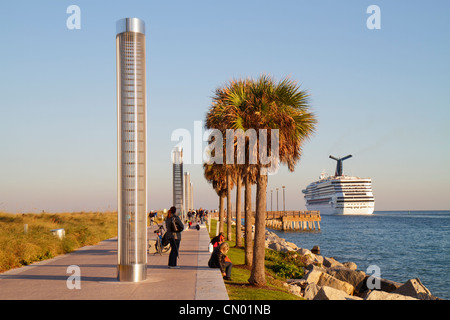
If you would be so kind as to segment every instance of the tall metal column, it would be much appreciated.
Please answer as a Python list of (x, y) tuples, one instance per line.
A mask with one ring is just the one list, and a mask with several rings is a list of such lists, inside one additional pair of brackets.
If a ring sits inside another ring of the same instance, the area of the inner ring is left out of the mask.
[(146, 80), (145, 45), (145, 22), (137, 18), (126, 18), (117, 21), (116, 28), (117, 105), (118, 147), (118, 256), (117, 277), (119, 281), (138, 282), (146, 279), (147, 251), (147, 183), (146, 160), (147, 156), (146, 143)]
[(190, 182), (190, 193), (189, 191), (190, 197), (190, 204), (193, 210), (194, 210), (193, 192), (193, 184), (194, 183)]
[(181, 147), (175, 147), (172, 154), (173, 166), (173, 206), (175, 206), (177, 210), (175, 214), (183, 216), (183, 160), (182, 155), (183, 157), (183, 152)]
[(190, 200), (190, 174), (189, 172), (185, 172), (184, 175), (184, 183), (185, 183), (184, 187), (184, 192), (185, 198), (184, 196), (185, 202), (185, 210), (187, 211), (192, 209), (191, 203)]

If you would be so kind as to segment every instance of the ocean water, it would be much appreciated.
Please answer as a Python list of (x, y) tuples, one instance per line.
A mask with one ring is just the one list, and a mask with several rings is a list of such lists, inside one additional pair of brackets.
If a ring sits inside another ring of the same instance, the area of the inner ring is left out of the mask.
[(424, 285), (436, 296), (443, 299), (450, 299), (450, 211), (375, 211), (373, 215), (367, 216), (322, 216), (321, 231), (301, 232), (271, 230), (281, 237), (296, 244), (297, 246), (310, 249), (315, 245), (320, 245), (321, 255), (332, 257), (341, 262), (352, 261), (356, 263), (359, 269), (366, 272), (369, 265), (377, 265), (380, 269), (381, 277), (402, 283), (413, 278), (419, 278)]

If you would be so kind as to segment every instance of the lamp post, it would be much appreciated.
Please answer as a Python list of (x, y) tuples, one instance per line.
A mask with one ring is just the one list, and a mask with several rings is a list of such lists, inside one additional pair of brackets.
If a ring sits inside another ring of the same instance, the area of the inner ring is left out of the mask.
[(277, 194), (277, 211), (279, 211), (278, 200), (279, 199), (278, 196), (278, 192), (279, 188), (276, 188)]
[(272, 205), (273, 199), (273, 190), (271, 190), (271, 211), (273, 211), (273, 203)]
[(146, 137), (147, 133), (146, 122), (146, 95), (145, 50), (145, 22), (136, 18), (125, 18), (118, 21), (116, 25), (116, 61), (117, 83), (117, 134), (118, 146), (117, 151), (118, 159), (117, 163), (118, 167), (118, 243), (117, 254), (118, 258), (117, 271), (118, 281), (135, 282), (146, 280), (147, 252), (147, 161)]
[(283, 211), (286, 212), (285, 205), (285, 186), (282, 186), (283, 192)]

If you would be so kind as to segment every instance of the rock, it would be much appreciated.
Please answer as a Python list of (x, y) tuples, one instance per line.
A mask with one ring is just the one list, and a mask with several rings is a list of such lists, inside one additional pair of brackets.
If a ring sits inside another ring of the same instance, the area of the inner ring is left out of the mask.
[(375, 289), (387, 292), (389, 293), (392, 292), (401, 286), (403, 284), (394, 281), (381, 278), (374, 277), (367, 275), (366, 278), (360, 288), (359, 292), (363, 292), (367, 290), (368, 290), (367, 283), (368, 281), (370, 284), (374, 284), (378, 279), (380, 286), (381, 287)]
[(306, 267), (307, 272), (314, 270), (326, 273), (327, 271), (327, 269), (325, 268), (314, 265), (311, 264)]
[(319, 264), (323, 265), (324, 259), (324, 257), (319, 255), (315, 255), (314, 260), (315, 263), (319, 263)]
[(298, 296), (302, 297), (301, 292), (301, 287), (296, 285), (292, 285), (287, 283), (282, 284), (287, 288), (290, 293), (295, 295)]
[(305, 289), (308, 284), (308, 282), (304, 279), (287, 279), (287, 281), (286, 282), (291, 285), (295, 285), (301, 287), (303, 289)]
[(300, 248), (297, 250), (297, 254), (298, 253), (301, 255), (310, 255), (313, 253), (310, 250), (302, 248)]
[(323, 260), (323, 265), (328, 268), (335, 267), (340, 266), (338, 267), (343, 267), (343, 264), (334, 259), (335, 258), (329, 257), (324, 257)]
[(340, 290), (338, 290), (334, 288), (326, 286), (322, 286), (315, 296), (313, 300), (361, 300), (361, 298), (351, 296)]
[(303, 279), (304, 279), (309, 283), (313, 283), (318, 284), (318, 283), (323, 272), (316, 269), (314, 269), (308, 272), (308, 273), (304, 275)]
[(351, 284), (347, 282), (342, 281), (338, 279), (333, 276), (323, 272), (317, 284), (321, 286), (326, 286), (343, 291), (349, 295), (352, 295), (355, 290), (355, 287)]
[(349, 283), (340, 280), (326, 273), (320, 271), (316, 269), (314, 269), (305, 274), (304, 279), (309, 283), (314, 283), (320, 286), (326, 286), (334, 288), (338, 290), (344, 291), (345, 293), (349, 295), (353, 294), (355, 287)]
[(274, 250), (284, 252), (286, 252), (285, 248), (278, 242), (273, 242), (269, 244), (268, 243), (268, 248)]
[(305, 289), (303, 295), (304, 298), (309, 300), (313, 300), (316, 296), (321, 287), (314, 283), (309, 283)]
[(432, 295), (430, 291), (424, 286), (418, 278), (414, 278), (416, 279), (411, 279), (406, 282), (401, 286), (392, 292), (394, 294), (398, 294), (412, 297), (417, 299), (424, 300), (438, 300), (438, 298)]
[(372, 290), (374, 291), (369, 291), (364, 295), (363, 299), (366, 300), (418, 300), (418, 299), (408, 296), (397, 294), (385, 292), (386, 291)]
[(311, 250), (311, 252), (318, 255), (319, 253), (320, 255), (320, 247), (317, 245), (315, 245)]
[(297, 251), (298, 249), (297, 245), (295, 245), (295, 244), (291, 242), (285, 241), (286, 246), (291, 248), (293, 251)]
[(343, 262), (345, 263), (341, 263), (347, 268), (353, 270), (357, 270), (357, 266), (356, 263), (352, 262)]
[(366, 290), (366, 285), (365, 280), (367, 275), (362, 271), (355, 270), (343, 267), (335, 267), (333, 268), (328, 268), (327, 273), (332, 276), (339, 280), (346, 282), (350, 284), (354, 287), (357, 292), (361, 292)]

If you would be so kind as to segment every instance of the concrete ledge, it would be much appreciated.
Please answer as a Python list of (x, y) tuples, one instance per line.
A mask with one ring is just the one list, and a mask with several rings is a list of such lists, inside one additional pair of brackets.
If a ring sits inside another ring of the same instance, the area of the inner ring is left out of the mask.
[[(200, 231), (198, 250), (198, 266), (196, 286), (195, 300), (229, 300), (228, 294), (220, 270), (221, 269), (209, 268), (208, 263), (211, 254), (208, 250), (210, 239), (208, 232), (205, 226), (201, 226)], [(207, 268), (202, 268), (204, 266)]]

